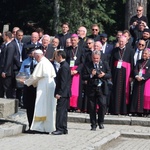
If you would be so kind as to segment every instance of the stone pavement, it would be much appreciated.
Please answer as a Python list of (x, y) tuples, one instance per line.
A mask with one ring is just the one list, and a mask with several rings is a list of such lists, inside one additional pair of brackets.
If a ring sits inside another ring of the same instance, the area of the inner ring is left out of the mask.
[[(27, 150), (25, 149), (32, 150), (36, 149), (39, 150), (96, 150), (103, 149), (103, 145), (115, 139), (119, 139), (120, 137), (135, 138), (139, 138), (143, 140), (138, 140), (138, 144), (144, 140), (145, 148), (150, 144), (150, 118), (146, 118), (123, 116), (115, 116), (107, 115), (105, 118), (105, 128), (101, 130), (97, 128), (97, 131), (90, 131), (89, 117), (88, 114), (74, 113), (69, 113), (68, 124), (69, 135), (62, 135), (56, 136), (52, 135), (30, 134), (22, 134), (22, 130), (24, 130), (27, 123), (26, 114), (25, 110), (21, 109), (18, 113), (8, 117), (7, 119), (11, 120), (13, 122), (9, 122), (0, 125), (0, 146), (5, 150), (17, 150), (15, 149), (23, 150)], [(126, 150), (135, 149), (131, 148), (136, 142), (131, 143), (129, 146), (126, 142), (123, 146), (127, 147)], [(149, 149), (140, 148), (143, 150), (147, 150)], [(18, 125), (17, 122), (21, 122)], [(119, 150), (122, 148), (117, 148)]]

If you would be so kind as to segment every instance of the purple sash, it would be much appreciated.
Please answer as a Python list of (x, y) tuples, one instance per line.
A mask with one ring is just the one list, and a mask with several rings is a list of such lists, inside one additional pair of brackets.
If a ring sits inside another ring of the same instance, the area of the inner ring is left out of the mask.
[[(73, 75), (72, 79), (71, 90), (71, 94), (72, 94), (70, 98), (70, 107), (72, 107), (76, 108), (77, 106), (78, 99), (79, 93), (79, 84), (80, 76), (77, 72), (77, 74)], [(71, 70), (75, 70), (78, 66), (75, 66), (70, 68)]]
[[(126, 104), (129, 104), (129, 95), (130, 91), (129, 93), (130, 85), (130, 81), (129, 81), (131, 70), (131, 64), (127, 62), (122, 61), (124, 62), (122, 62), (122, 67), (126, 68), (126, 92), (125, 90), (126, 94)], [(119, 61), (115, 61), (114, 66), (116, 67)]]
[[(150, 79), (149, 79), (145, 82), (144, 91), (144, 109), (150, 109), (150, 88), (149, 90), (150, 84)], [(143, 69), (143, 74), (145, 74), (145, 69)]]

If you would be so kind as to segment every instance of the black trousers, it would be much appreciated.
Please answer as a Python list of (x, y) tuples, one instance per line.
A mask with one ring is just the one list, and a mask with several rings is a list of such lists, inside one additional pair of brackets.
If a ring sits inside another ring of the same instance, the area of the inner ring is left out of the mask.
[[(96, 114), (97, 112), (98, 114), (98, 125), (104, 122), (104, 118), (106, 111), (106, 104), (107, 102), (105, 94), (104, 96), (102, 90), (101, 91), (101, 87), (97, 87), (91, 90), (92, 93), (88, 96), (88, 102), (90, 118), (91, 126), (92, 126), (96, 127), (97, 123)], [(97, 110), (97, 105), (99, 106), (98, 111), (98, 113)]]
[(24, 107), (25, 107), (27, 111), (27, 115), (29, 126), (30, 129), (32, 123), (34, 112), (35, 105), (36, 93), (36, 88), (32, 87), (34, 86), (29, 86), (29, 87), (25, 85), (24, 86), (23, 95), (23, 99)]
[(12, 77), (10, 76), (8, 76), (5, 78), (0, 77), (0, 97), (3, 98), (4, 98), (4, 93), (6, 96), (6, 98), (15, 98), (13, 96), (13, 92)]
[(61, 98), (57, 100), (56, 113), (56, 130), (62, 131), (63, 132), (67, 131), (67, 122), (68, 108), (68, 104), (69, 98), (65, 98), (61, 97)]

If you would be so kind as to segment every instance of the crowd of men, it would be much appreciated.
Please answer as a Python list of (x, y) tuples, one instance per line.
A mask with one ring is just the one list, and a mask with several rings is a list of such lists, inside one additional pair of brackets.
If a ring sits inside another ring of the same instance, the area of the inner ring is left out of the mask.
[(19, 100), (19, 105), (22, 107), (28, 108), (29, 118), (29, 126), (31, 126), (35, 101), (28, 101), (31, 97), (35, 97), (35, 89), (33, 86), (29, 88), (25, 85), (21, 88), (17, 87), (16, 76), (19, 72), (26, 72), (30, 77), (37, 63), (34, 58), (32, 52), (33, 49), (37, 48), (41, 49), (44, 56), (52, 63), (57, 77), (58, 70), (60, 69), (60, 65), (56, 59), (58, 49), (66, 52), (65, 58), (70, 67), (71, 77), (71, 95), (68, 104), (68, 111), (83, 112), (88, 112), (90, 116), (92, 130), (96, 130), (97, 123), (96, 122), (96, 113), (98, 113), (98, 124), (100, 129), (104, 128), (103, 124), (104, 120), (104, 115), (107, 113), (118, 115), (117, 114), (125, 115), (129, 114), (141, 116), (146, 115), (148, 116), (150, 111), (150, 91), (148, 87), (150, 86), (150, 30), (148, 24), (147, 17), (143, 15), (143, 6), (137, 6), (137, 14), (131, 18), (129, 30), (118, 31), (116, 35), (116, 40), (110, 43), (108, 41), (108, 35), (105, 33), (101, 33), (99, 26), (96, 24), (91, 25), (91, 35), (87, 35), (87, 29), (83, 25), (78, 28), (76, 33), (69, 33), (69, 23), (62, 23), (62, 33), (58, 34), (51, 40), (51, 38), (48, 34), (44, 34), (44, 30), (40, 28), (36, 29), (31, 35), (30, 37), (25, 36), (23, 31), (18, 27), (13, 27), (12, 34), (9, 30), (3, 33), (3, 44), (1, 45), (0, 56), (0, 97), (15, 98)]

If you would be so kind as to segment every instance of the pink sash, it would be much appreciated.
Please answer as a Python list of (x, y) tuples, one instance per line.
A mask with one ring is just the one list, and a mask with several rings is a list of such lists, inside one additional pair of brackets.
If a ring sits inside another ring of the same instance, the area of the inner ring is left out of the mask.
[[(122, 67), (126, 68), (126, 92), (125, 90), (126, 94), (126, 104), (129, 104), (129, 93), (130, 85), (130, 81), (129, 80), (131, 71), (131, 67), (130, 63), (126, 62), (123, 61), (122, 63)], [(114, 66), (116, 67), (118, 63), (118, 61), (115, 61)]]
[[(149, 79), (145, 82), (144, 91), (144, 109), (150, 109), (150, 88), (149, 90), (150, 84), (150, 79)], [(145, 69), (143, 69), (143, 74), (145, 74)]]
[[(71, 88), (71, 92), (72, 96), (70, 98), (70, 107), (72, 107), (76, 108), (77, 106), (78, 99), (79, 93), (79, 84), (80, 76), (78, 73), (74, 75), (73, 74)], [(75, 67), (71, 67), (71, 70), (75, 70), (78, 66), (73, 66)]]

